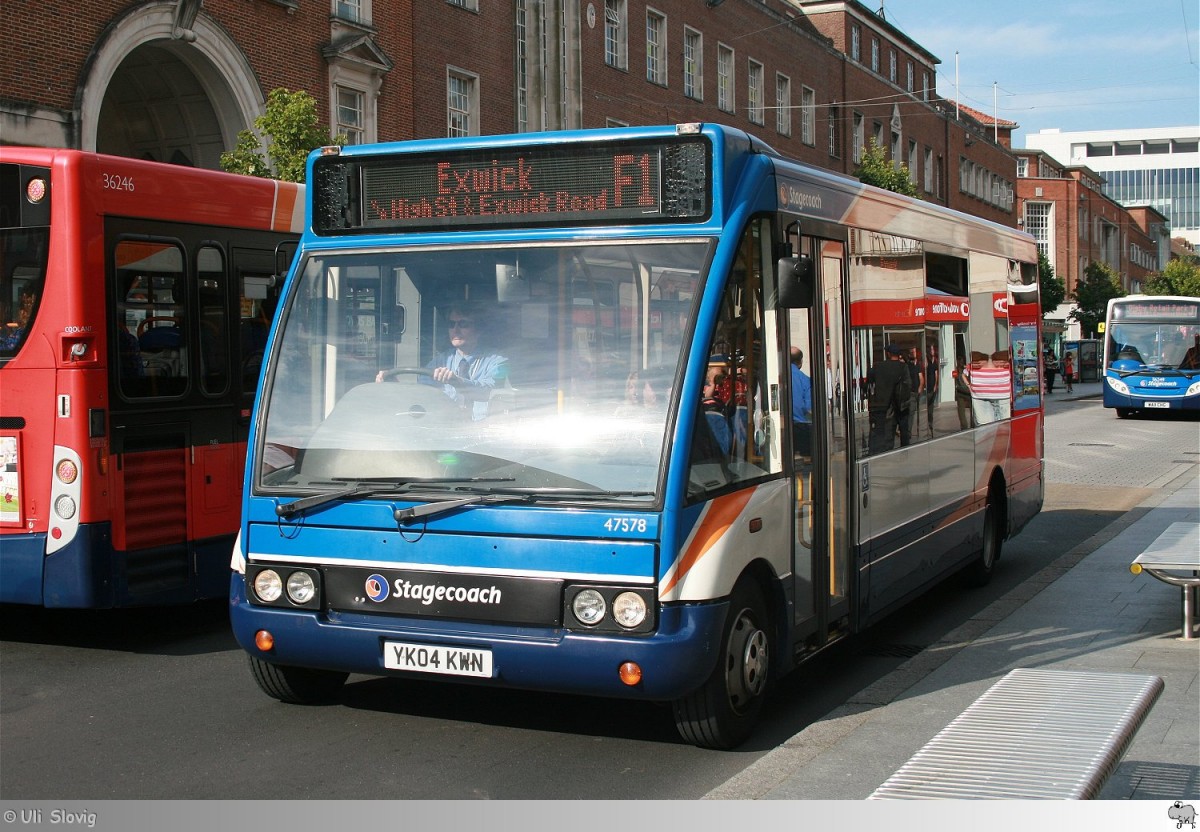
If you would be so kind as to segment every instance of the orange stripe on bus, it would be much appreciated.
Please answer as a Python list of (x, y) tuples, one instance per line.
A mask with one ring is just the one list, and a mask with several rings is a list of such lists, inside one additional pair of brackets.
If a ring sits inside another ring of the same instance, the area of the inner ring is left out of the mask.
[(668, 593), (714, 545), (726, 532), (749, 502), (753, 489), (746, 490), (714, 500), (706, 512), (688, 548), (683, 554), (672, 578), (662, 589), (662, 594)]
[(294, 231), (293, 224), (294, 214), (299, 193), (299, 189), (294, 183), (282, 182), (276, 182), (276, 201), (272, 229), (278, 231)]

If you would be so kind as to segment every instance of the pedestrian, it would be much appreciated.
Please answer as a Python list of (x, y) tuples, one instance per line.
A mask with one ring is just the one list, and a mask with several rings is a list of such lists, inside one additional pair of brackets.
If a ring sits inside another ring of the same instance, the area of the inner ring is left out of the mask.
[(885, 360), (878, 363), (869, 370), (869, 410), (871, 429), (869, 440), (869, 453), (876, 454), (892, 450), (897, 429), (901, 429), (901, 443), (907, 445), (909, 439), (907, 427), (911, 386), (910, 375), (903, 359), (903, 350), (898, 344), (888, 344), (885, 350)]
[(953, 374), (954, 378), (954, 385), (955, 401), (961, 430), (967, 430), (974, 425), (972, 399), (969, 374), (964, 357), (960, 356), (956, 360), (956, 366)]
[(1067, 352), (1064, 358), (1062, 369), (1062, 373), (1065, 389), (1069, 393), (1073, 391), (1074, 369), (1074, 356), (1072, 352)]
[(1044, 354), (1044, 373), (1046, 393), (1049, 394), (1053, 393), (1054, 382), (1058, 371), (1058, 363), (1057, 359), (1051, 350), (1047, 349)]

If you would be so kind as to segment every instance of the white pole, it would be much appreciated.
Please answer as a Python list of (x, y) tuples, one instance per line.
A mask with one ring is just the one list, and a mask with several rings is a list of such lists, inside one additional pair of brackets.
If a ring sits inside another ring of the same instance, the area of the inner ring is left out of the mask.
[(993, 82), (994, 104), (994, 141), (998, 144), (998, 101), (997, 82)]
[(955, 56), (955, 102), (956, 106), (955, 111), (957, 121), (959, 118), (959, 101), (960, 97), (959, 86), (959, 53), (956, 49)]

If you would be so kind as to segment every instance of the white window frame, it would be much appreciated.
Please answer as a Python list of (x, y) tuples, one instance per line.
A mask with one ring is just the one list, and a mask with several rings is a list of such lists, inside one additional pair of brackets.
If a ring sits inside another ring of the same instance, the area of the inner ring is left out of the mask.
[[(462, 136), (480, 136), (479, 115), (479, 75), (454, 67), (447, 67), (446, 85), (447, 137)], [(466, 90), (459, 94), (452, 88), (455, 83), (466, 84)], [(465, 104), (454, 99), (461, 96), (466, 99)], [(462, 124), (456, 124), (456, 116), (459, 122), (466, 122), (465, 129)]]
[(878, 37), (872, 37), (871, 50), (871, 70), (877, 74), (879, 73), (880, 51), (880, 43)]
[(907, 73), (906, 82), (906, 88), (909, 93), (913, 93), (915, 90), (915, 70), (913, 62), (911, 60), (907, 62), (906, 69)]
[(747, 116), (750, 122), (759, 125), (765, 125), (765, 112), (764, 108), (765, 82), (764, 77), (765, 69), (763, 64), (753, 59), (748, 59), (747, 91), (748, 95)]
[[(1023, 209), (1023, 226), (1025, 231), (1034, 237), (1038, 251), (1044, 254), (1051, 263), (1055, 263), (1055, 253), (1054, 249), (1055, 239), (1054, 229), (1055, 225), (1055, 206), (1053, 202), (1045, 201), (1026, 200)], [(1031, 212), (1031, 208), (1038, 209)]]
[(889, 79), (891, 83), (896, 84), (898, 79), (898, 59), (894, 48), (889, 51)]
[(856, 165), (862, 162), (864, 149), (866, 144), (865, 116), (859, 112), (853, 112), (852, 117), (852, 139), (853, 145), (852, 160)]
[(841, 158), (840, 147), (840, 108), (832, 105), (827, 109), (828, 119), (828, 125), (829, 155), (833, 158)]
[(445, 0), (448, 4), (460, 7), (470, 11), (477, 12), (479, 11), (479, 0)]
[(928, 193), (933, 193), (933, 150), (929, 147), (925, 147), (924, 152), (924, 190)]
[(683, 92), (686, 97), (699, 101), (703, 101), (703, 36), (701, 32), (685, 25), (684, 30), (683, 70)]
[[(346, 135), (347, 145), (364, 144), (366, 137), (367, 105), (367, 91), (343, 84), (335, 84), (334, 89), (334, 107), (336, 114), (334, 135)], [(348, 108), (343, 104), (343, 96), (353, 96), (355, 106)], [(357, 120), (351, 121), (345, 118), (348, 112), (354, 112), (357, 116)]]
[(736, 50), (718, 42), (717, 75), (717, 105), (719, 110), (733, 114), (736, 110)]
[(335, 60), (328, 65), (329, 122), (331, 131), (335, 136), (341, 131), (338, 126), (341, 122), (341, 115), (339, 111), (339, 90), (343, 89), (360, 94), (362, 107), (359, 143), (368, 144), (378, 140), (378, 98), (382, 77), (351, 63), (339, 60)]
[(850, 29), (850, 58), (857, 63), (861, 63), (861, 27), (857, 24), (851, 24)]
[(807, 145), (815, 146), (816, 139), (815, 120), (816, 98), (814, 89), (802, 85), (801, 94), (801, 142)]
[(366, 25), (370, 25), (372, 18), (371, 0), (332, 0), (332, 15), (337, 19)]
[(626, 0), (605, 0), (605, 18), (604, 22), (605, 46), (605, 61), (606, 65), (622, 70), (626, 70), (628, 66), (628, 34), (627, 4)]
[(779, 135), (790, 136), (792, 131), (791, 84), (790, 76), (777, 72), (776, 77), (775, 103), (776, 111), (776, 130)]
[(649, 82), (662, 86), (668, 86), (668, 20), (666, 14), (649, 7), (646, 11), (646, 78)]

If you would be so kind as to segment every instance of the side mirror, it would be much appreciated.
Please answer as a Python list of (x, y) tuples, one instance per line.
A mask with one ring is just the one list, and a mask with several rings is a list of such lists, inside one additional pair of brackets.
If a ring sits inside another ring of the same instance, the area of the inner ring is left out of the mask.
[(815, 270), (812, 258), (807, 255), (796, 257), (786, 257), (777, 260), (778, 307), (793, 309), (810, 308), (814, 305), (815, 285)]

